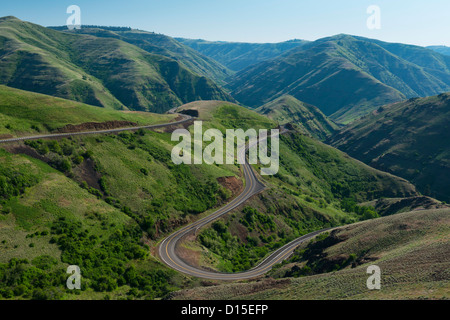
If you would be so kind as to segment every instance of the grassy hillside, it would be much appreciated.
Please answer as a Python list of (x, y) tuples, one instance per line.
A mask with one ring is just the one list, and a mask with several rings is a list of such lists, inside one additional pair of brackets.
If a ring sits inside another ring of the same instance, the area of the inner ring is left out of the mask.
[[(4, 145), (0, 155), (0, 186), (2, 190), (0, 222), (0, 251), (0, 293), (3, 298), (71, 299), (82, 298), (158, 298), (178, 289), (200, 285), (197, 280), (185, 277), (162, 266), (153, 256), (158, 241), (174, 230), (207, 214), (240, 192), (243, 182), (239, 165), (173, 165), (170, 155), (175, 142), (170, 141), (171, 133), (162, 129), (155, 131), (143, 130), (116, 134), (40, 140)], [(197, 241), (188, 242), (180, 249), (202, 265), (224, 270), (242, 270), (250, 267), (270, 251), (293, 238), (313, 230), (375, 217), (377, 213), (371, 209), (357, 210), (346, 205), (345, 199), (350, 198), (359, 203), (384, 197), (409, 197), (417, 194), (413, 186), (401, 179), (378, 171), (347, 157), (342, 153), (313, 139), (294, 132), (283, 138), (281, 145), (281, 169), (278, 175), (267, 178), (268, 189), (231, 215), (199, 233)], [(206, 129), (212, 126), (221, 130), (229, 128), (274, 128), (275, 122), (255, 112), (233, 104), (219, 101), (186, 104), (182, 109), (197, 109)], [(80, 265), (83, 277), (83, 290), (75, 294), (65, 289), (65, 267), (70, 264)], [(44, 282), (35, 282), (44, 275)], [(88, 108), (77, 103), (75, 107)]]
[(0, 83), (17, 88), (61, 97), (93, 105), (117, 109), (126, 109), (159, 112), (163, 112), (190, 101), (206, 99), (231, 100), (229, 96), (209, 79), (194, 73), (175, 60), (159, 55), (149, 53), (133, 45), (114, 38), (103, 38), (87, 35), (79, 35), (56, 31), (10, 17), (5, 17), (0, 19)]
[[(450, 209), (440, 209), (408, 212), (343, 227), (318, 237), (314, 240), (299, 247), (291, 259), (274, 270), (266, 279), (255, 282), (219, 285), (176, 292), (170, 296), (174, 299), (283, 299), (287, 300), (322, 299), (446, 299), (450, 293), (450, 288), (448, 284), (450, 261), (449, 243)], [(365, 283), (370, 275), (365, 272), (369, 265), (378, 265), (381, 270), (381, 290), (368, 290)]]
[(438, 94), (450, 90), (450, 58), (422, 47), (388, 43), (349, 35), (338, 35), (315, 41), (294, 49), (275, 59), (257, 64), (238, 73), (228, 84), (233, 96), (239, 101), (248, 106), (257, 107), (286, 94), (291, 95), (300, 100), (318, 107), (326, 115), (339, 122), (348, 123), (372, 111), (382, 105), (412, 97)]
[(208, 78), (215, 81), (220, 84), (225, 84), (224, 80), (233, 74), (233, 72), (213, 59), (203, 55), (189, 47), (168, 36), (151, 32), (139, 30), (116, 29), (112, 30), (106, 27), (84, 26), (80, 29), (75, 29), (71, 31), (67, 30), (67, 27), (56, 27), (57, 30), (69, 32), (73, 32), (79, 34), (90, 34), (99, 37), (116, 38), (134, 45), (150, 53), (161, 55), (175, 60), (197, 74)]
[[(145, 287), (145, 297), (152, 298), (163, 295), (173, 288), (173, 272), (162, 267), (148, 256), (148, 248), (142, 240), (142, 232), (137, 223), (118, 208), (113, 207), (81, 187), (73, 180), (42, 162), (27, 156), (10, 154), (1, 149), (0, 154), (1, 207), (0, 222), (0, 299), (62, 299), (92, 298), (101, 299), (121, 287), (123, 298), (128, 291), (130, 296), (137, 293)], [(79, 265), (82, 271), (82, 291), (73, 292), (65, 288), (67, 265)], [(150, 270), (142, 271), (142, 265), (151, 266)]]
[(309, 42), (305, 40), (294, 40), (278, 43), (242, 43), (232, 42), (212, 41), (177, 38), (175, 39), (180, 42), (213, 59), (219, 62), (233, 71), (240, 71), (250, 66), (276, 57), (289, 50)]
[(380, 108), (375, 112), (343, 129), (332, 137), (329, 142), (340, 149), (372, 166), (405, 178), (414, 183), (422, 193), (449, 202), (450, 198), (449, 151), (446, 143), (450, 138), (448, 126), (450, 106), (450, 93), (431, 97), (414, 99)]
[[(180, 248), (180, 255), (186, 257), (192, 264), (229, 272), (249, 269), (270, 252), (292, 239), (312, 231), (331, 226), (344, 224), (379, 216), (373, 208), (360, 209), (346, 205), (350, 198), (357, 203), (384, 197), (406, 197), (418, 195), (414, 187), (404, 180), (376, 170), (350, 158), (341, 152), (314, 139), (295, 131), (282, 137), (280, 145), (280, 169), (277, 175), (263, 178), (269, 188), (261, 194), (253, 198), (233, 213), (212, 224), (212, 227), (199, 232), (196, 238), (190, 239)], [(199, 118), (205, 120), (207, 127), (225, 128), (236, 127), (247, 128), (252, 121), (261, 125), (260, 119), (264, 116), (238, 106), (219, 102), (199, 102), (182, 106), (182, 110), (197, 110)], [(271, 120), (265, 120), (270, 121), (265, 127), (275, 126)], [(259, 173), (259, 166), (254, 167)]]
[(280, 124), (292, 123), (299, 126), (303, 133), (309, 134), (318, 139), (322, 140), (337, 130), (338, 126), (330, 120), (316, 107), (302, 102), (289, 95), (285, 95), (254, 110), (276, 121)]
[(69, 124), (78, 125), (90, 122), (95, 122), (99, 123), (115, 121), (129, 124), (142, 125), (147, 125), (174, 121), (176, 115), (147, 113), (141, 112), (119, 111), (101, 108), (51, 96), (25, 91), (0, 85), (0, 136), (5, 138), (19, 136), (52, 132), (62, 128)]

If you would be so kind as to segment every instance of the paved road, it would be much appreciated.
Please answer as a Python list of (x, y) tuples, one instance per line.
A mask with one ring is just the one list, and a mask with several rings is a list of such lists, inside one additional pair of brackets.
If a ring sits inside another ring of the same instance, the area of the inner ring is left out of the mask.
[(173, 122), (160, 124), (132, 127), (122, 128), (103, 130), (92, 131), (88, 131), (69, 133), (60, 133), (29, 136), (12, 138), (0, 140), (0, 143), (8, 143), (21, 141), (28, 140), (33, 140), (47, 138), (55, 138), (72, 136), (83, 135), (100, 134), (117, 133), (115, 132), (132, 131), (142, 129), (152, 129), (171, 126), (172, 125), (176, 125), (190, 121), (193, 117), (183, 114), (179, 114), (183, 119)]
[[(238, 156), (243, 164), (243, 170), (246, 183), (243, 192), (226, 205), (208, 216), (180, 229), (162, 241), (159, 246), (159, 255), (162, 261), (172, 268), (181, 272), (194, 276), (202, 278), (221, 280), (237, 280), (253, 278), (262, 275), (268, 271), (276, 264), (290, 256), (290, 255), (300, 243), (311, 239), (326, 229), (311, 233), (301, 237), (280, 248), (270, 255), (254, 268), (248, 271), (239, 273), (221, 273), (202, 270), (189, 265), (179, 258), (176, 253), (176, 247), (180, 240), (190, 233), (196, 232), (204, 226), (241, 205), (254, 195), (265, 189), (264, 183), (260, 182), (253, 170), (246, 160), (245, 155), (246, 148), (242, 148), (239, 152)], [(100, 134), (105, 134), (126, 131), (145, 129), (159, 128), (184, 123), (193, 119), (191, 116), (180, 114), (183, 119), (178, 121), (162, 124), (104, 130), (67, 133), (48, 134), (13, 138), (0, 140), (0, 143), (9, 143), (27, 140), (64, 137), (81, 135)], [(175, 113), (175, 108), (168, 113)]]
[(274, 252), (262, 261), (262, 262), (252, 269), (244, 272), (236, 273), (222, 273), (203, 270), (190, 265), (178, 257), (176, 249), (182, 239), (191, 234), (196, 232), (203, 227), (241, 205), (254, 195), (265, 189), (264, 183), (260, 182), (249, 163), (245, 159), (245, 151), (249, 146), (240, 150), (238, 155), (239, 159), (244, 159), (240, 163), (244, 162), (243, 169), (246, 184), (243, 192), (226, 205), (210, 215), (180, 229), (169, 236), (160, 243), (158, 252), (161, 259), (165, 264), (174, 269), (189, 275), (207, 279), (222, 280), (239, 280), (248, 279), (260, 276), (267, 272), (276, 264), (289, 257), (298, 245), (313, 238), (318, 234), (329, 229), (325, 229), (305, 235), (287, 244)]

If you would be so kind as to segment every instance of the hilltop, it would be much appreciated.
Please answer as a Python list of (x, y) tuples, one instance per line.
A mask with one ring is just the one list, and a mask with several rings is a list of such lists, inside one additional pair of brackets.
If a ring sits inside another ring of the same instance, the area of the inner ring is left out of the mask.
[(235, 42), (211, 41), (180, 38), (176, 38), (176, 40), (213, 59), (219, 62), (228, 68), (234, 71), (240, 71), (252, 65), (277, 57), (285, 52), (309, 42), (305, 40), (293, 40), (277, 43), (251, 43)]
[(62, 130), (68, 125), (82, 125), (88, 123), (106, 123), (117, 126), (129, 126), (148, 125), (173, 121), (177, 115), (147, 113), (142, 112), (122, 111), (101, 108), (73, 101), (46, 95), (21, 90), (0, 85), (0, 136), (3, 138), (10, 138), (20, 136), (36, 135), (46, 133), (53, 133)]
[(314, 137), (320, 140), (324, 139), (333, 133), (338, 129), (338, 126), (325, 116), (317, 107), (300, 101), (289, 95), (285, 95), (254, 110), (276, 121), (281, 125), (288, 123), (298, 125), (305, 134), (309, 134)]
[(450, 58), (423, 47), (391, 43), (347, 35), (337, 35), (305, 44), (289, 51), (274, 59), (262, 62), (239, 72), (229, 80), (228, 86), (234, 98), (249, 107), (258, 107), (281, 96), (288, 94), (299, 100), (316, 106), (326, 115), (337, 122), (348, 123), (372, 111), (380, 106), (413, 97), (434, 95), (450, 90)]
[(106, 108), (157, 112), (161, 113), (187, 102), (205, 99), (234, 100), (211, 80), (195, 73), (175, 60), (158, 54), (153, 54), (119, 39), (63, 32), (49, 29), (11, 17), (7, 17), (0, 20), (1, 61), (0, 66), (0, 84), (25, 90), (52, 95)]
[(127, 42), (144, 50), (150, 53), (164, 56), (172, 59), (199, 75), (210, 79), (221, 85), (225, 84), (225, 79), (235, 73), (219, 63), (215, 60), (196, 51), (188, 46), (183, 44), (171, 37), (161, 34), (128, 28), (107, 27), (97, 26), (82, 26), (81, 29), (68, 30), (67, 27), (52, 27), (52, 29), (79, 34), (89, 34), (97, 37), (114, 38)]
[[(171, 299), (213, 299), (230, 299), (261, 300), (281, 299), (285, 300), (336, 299), (368, 299), (372, 300), (383, 299), (445, 299), (450, 293), (448, 284), (450, 260), (449, 241), (450, 209), (414, 211), (362, 222), (339, 228), (329, 233), (322, 234), (310, 242), (301, 245), (290, 259), (276, 268), (266, 278), (245, 283), (231, 284), (211, 283), (209, 287), (190, 289), (172, 293)], [(366, 283), (369, 276), (366, 272), (368, 265), (378, 265), (381, 270), (381, 290), (368, 290)]]
[(446, 201), (450, 201), (450, 178), (449, 169), (450, 150), (446, 143), (450, 138), (449, 122), (450, 116), (450, 94), (446, 93), (431, 97), (410, 99), (406, 101), (382, 107), (367, 116), (344, 128), (329, 139), (329, 143), (352, 156), (376, 168), (405, 178), (414, 183), (422, 193)]

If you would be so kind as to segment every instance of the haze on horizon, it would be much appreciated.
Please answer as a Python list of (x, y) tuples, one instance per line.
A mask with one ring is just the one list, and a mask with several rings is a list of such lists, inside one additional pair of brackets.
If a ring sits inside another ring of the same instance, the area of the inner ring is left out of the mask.
[[(68, 16), (66, 10), (69, 5), (77, 5), (81, 8), (82, 24), (89, 25), (122, 26), (165, 34), (170, 36), (215, 41), (250, 42), (280, 42), (293, 39), (313, 40), (342, 33), (377, 39), (390, 42), (398, 42), (423, 46), (436, 45), (450, 46), (450, 0), (433, 0), (426, 2), (419, 0), (347, 0), (343, 1), (323, 0), (285, 0), (281, 2), (273, 0), (218, 1), (196, 0), (168, 0), (164, 1), (152, 0), (148, 1), (132, 0), (125, 1), (113, 0), (90, 1), (86, 0), (50, 0), (28, 1), (2, 3), (0, 10), (0, 16), (13, 15), (20, 19), (46, 26), (64, 25)], [(381, 29), (370, 30), (367, 26), (368, 13), (367, 8), (372, 5), (378, 6), (381, 11)]]

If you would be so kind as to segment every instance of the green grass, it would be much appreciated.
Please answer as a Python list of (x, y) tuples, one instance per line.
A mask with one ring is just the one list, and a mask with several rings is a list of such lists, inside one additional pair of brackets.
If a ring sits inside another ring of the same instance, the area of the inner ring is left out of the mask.
[[(404, 213), (363, 222), (350, 226), (339, 228), (337, 232), (332, 234), (328, 233), (300, 246), (291, 260), (275, 267), (265, 279), (243, 283), (222, 284), (191, 290), (183, 290), (173, 295), (174, 299), (213, 299), (243, 299), (270, 300), (274, 299), (291, 300), (363, 300), (448, 299), (450, 292), (448, 284), (448, 271), (450, 263), (448, 254), (449, 234), (449, 209), (441, 209)], [(288, 275), (299, 271), (306, 265), (333, 265), (337, 262), (346, 260), (352, 256), (357, 258), (340, 270), (320, 274), (304, 275), (294, 278)], [(378, 265), (381, 270), (381, 290), (368, 290), (365, 283), (370, 275), (365, 272), (369, 265)], [(305, 255), (305, 248), (312, 248), (320, 243), (323, 250), (315, 256)], [(331, 238), (338, 239), (327, 244), (323, 241)]]
[[(415, 187), (401, 179), (376, 170), (350, 158), (341, 152), (300, 133), (294, 132), (282, 136), (280, 143), (280, 170), (276, 175), (264, 177), (268, 189), (259, 196), (253, 198), (245, 204), (251, 208), (235, 210), (235, 214), (228, 215), (221, 220), (225, 226), (225, 230), (218, 231), (214, 228), (207, 228), (199, 234), (198, 242), (203, 248), (203, 255), (207, 256), (206, 249), (215, 256), (210, 267), (226, 272), (247, 270), (253, 266), (267, 254), (288, 241), (305, 234), (322, 228), (350, 223), (378, 215), (367, 209), (356, 210), (343, 204), (344, 199), (350, 198), (357, 202), (397, 195), (401, 197), (416, 195)], [(204, 121), (203, 127), (215, 127), (223, 131), (227, 128), (242, 127), (246, 129), (254, 126), (258, 128), (274, 128), (277, 124), (255, 112), (238, 106), (220, 102), (197, 102), (182, 106), (182, 110), (192, 109), (199, 111), (199, 118)], [(275, 227), (267, 229), (268, 221), (249, 225), (246, 216), (248, 210), (255, 212), (255, 217), (267, 217)], [(256, 172), (259, 172), (259, 165), (255, 165)], [(190, 247), (197, 247), (191, 242)]]
[(5, 17), (0, 20), (0, 38), (2, 42), (2, 54), (4, 58), (0, 66), (0, 83), (13, 87), (60, 97), (111, 109), (149, 111), (162, 113), (172, 108), (191, 101), (206, 99), (233, 100), (230, 96), (211, 80), (188, 69), (185, 64), (163, 55), (150, 53), (132, 44), (113, 38), (106, 38), (56, 31), (11, 17)]
[(51, 96), (29, 92), (0, 85), (0, 134), (11, 135), (16, 136), (28, 134), (37, 134), (52, 131), (63, 127), (68, 124), (76, 125), (88, 122), (125, 121), (135, 122), (138, 125), (147, 125), (170, 122), (174, 120), (175, 115), (163, 115), (139, 112), (124, 112), (105, 109)]
[(448, 127), (450, 99), (449, 93), (431, 97), (412, 99), (403, 102), (380, 108), (372, 114), (346, 127), (330, 139), (329, 143), (356, 158), (378, 169), (389, 172), (407, 179), (416, 185), (421, 193), (445, 201), (450, 201), (449, 188), (450, 176), (446, 168), (449, 164), (450, 151), (446, 144), (450, 137)]
[(299, 126), (300, 130), (305, 134), (309, 134), (317, 139), (322, 140), (329, 136), (337, 130), (338, 126), (329, 119), (316, 107), (302, 102), (289, 95), (285, 95), (256, 109), (256, 111), (272, 119), (281, 125), (288, 123)]
[(233, 97), (245, 105), (256, 108), (287, 94), (299, 100), (316, 106), (326, 115), (336, 122), (345, 124), (373, 111), (379, 106), (404, 100), (406, 98), (435, 95), (450, 90), (450, 58), (421, 47), (399, 44), (393, 44), (365, 38), (341, 34), (305, 44), (273, 59), (262, 62), (236, 74), (227, 84)]

